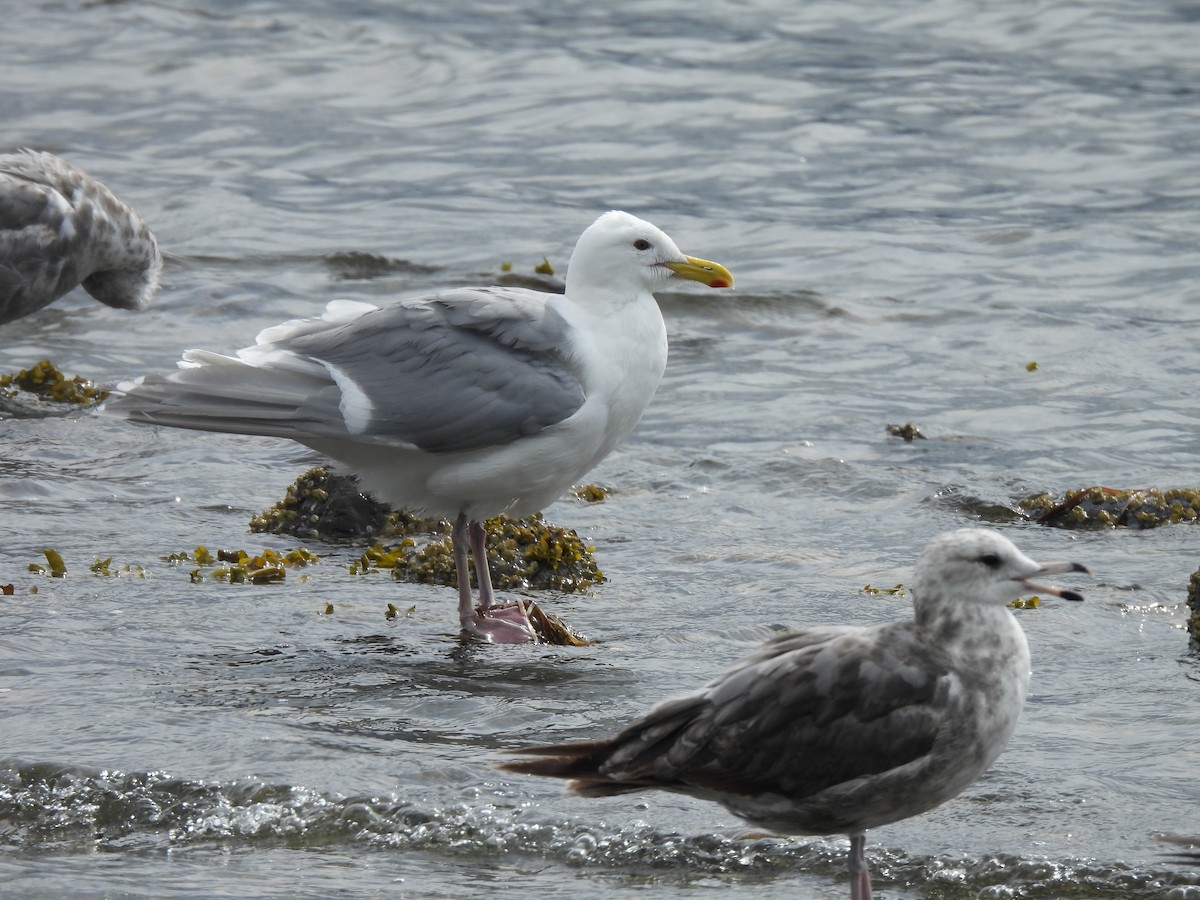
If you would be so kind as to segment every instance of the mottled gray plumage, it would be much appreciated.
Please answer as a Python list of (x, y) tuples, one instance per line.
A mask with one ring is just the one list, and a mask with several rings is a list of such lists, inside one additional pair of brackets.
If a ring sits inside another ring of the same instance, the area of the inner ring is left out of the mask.
[[(1029, 655), (1023, 632), (1005, 604), (1034, 590), (1078, 601), (1078, 594), (1032, 583), (1031, 577), (1054, 572), (1087, 571), (1074, 562), (1037, 565), (997, 532), (965, 528), (936, 537), (920, 555), (913, 580), (914, 618), (868, 627), (821, 627), (780, 635), (698, 692), (662, 705), (612, 738), (572, 744), (538, 746), (516, 751), (536, 757), (503, 765), (509, 771), (571, 779), (570, 789), (586, 796), (606, 796), (654, 787), (717, 801), (741, 817), (776, 831), (793, 834), (848, 833), (859, 850), (865, 830), (922, 813), (954, 797), (981, 775), (1001, 752), (1017, 722), (1028, 685)], [(852, 896), (869, 897), (865, 860), (852, 853)]]
[[(501, 287), (467, 288), (399, 301), (383, 308), (346, 301), (331, 302), (321, 317), (290, 322), (264, 330), (253, 345), (231, 357), (200, 350), (186, 351), (179, 371), (164, 377), (148, 376), (109, 406), (138, 423), (291, 438), (332, 457), (361, 478), (365, 488), (384, 501), (452, 520), (462, 629), (491, 641), (531, 640), (534, 635), (523, 606), (493, 607), (482, 519), (504, 513), (520, 517), (545, 507), (592, 468), (635, 426), (661, 378), (667, 352), (665, 324), (651, 291), (677, 276), (717, 287), (732, 287), (732, 276), (720, 265), (684, 256), (665, 233), (638, 218), (615, 210), (602, 216), (581, 235), (569, 264), (564, 295)], [(468, 545), (474, 558), (480, 600), (477, 614), (471, 595), (466, 556)]]
[(127, 309), (144, 309), (157, 289), (162, 260), (154, 236), (139, 215), (102, 184), (53, 154), (26, 150), (0, 156), (0, 324), (34, 312), (81, 284), (94, 298), (110, 306)]

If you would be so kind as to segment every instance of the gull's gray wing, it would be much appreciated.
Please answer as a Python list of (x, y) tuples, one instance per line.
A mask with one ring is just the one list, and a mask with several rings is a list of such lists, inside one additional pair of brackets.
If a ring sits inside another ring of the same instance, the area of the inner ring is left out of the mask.
[[(625, 790), (641, 786), (688, 787), (753, 796), (767, 792), (800, 799), (853, 779), (887, 771), (917, 760), (930, 752), (941, 724), (939, 703), (949, 666), (938, 651), (917, 652), (906, 624), (895, 623), (870, 629), (828, 628), (787, 634), (768, 643), (745, 662), (695, 694), (661, 706), (614, 739), (599, 772)], [(585, 783), (589, 793), (605, 793), (603, 783)]]
[(365, 314), (349, 325), (287, 339), (282, 345), (293, 352), (320, 361), (329, 370), (341, 391), (340, 409), (347, 429), (356, 439), (386, 443), (407, 442), (429, 452), (450, 452), (503, 444), (536, 433), (569, 417), (584, 403), (583, 390), (564, 350), (571, 336), (566, 321), (546, 304), (551, 294), (514, 288), (482, 288), (450, 291), (431, 298), (405, 301)]
[(567, 346), (573, 333), (564, 318), (546, 303), (553, 295), (517, 288), (471, 288), (402, 301), (383, 308), (343, 302), (332, 304), (324, 317), (282, 324), (261, 333), (258, 345), (239, 352), (238, 360), (190, 350), (180, 371), (166, 378), (150, 378), (110, 405), (133, 420), (201, 429), (297, 438), (328, 438), (414, 447), (430, 452), (453, 452), (505, 444), (564, 421), (582, 405), (585, 398)]

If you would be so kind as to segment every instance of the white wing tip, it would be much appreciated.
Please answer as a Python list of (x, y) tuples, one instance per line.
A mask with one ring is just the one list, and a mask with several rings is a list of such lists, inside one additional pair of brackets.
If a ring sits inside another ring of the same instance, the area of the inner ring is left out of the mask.
[(264, 329), (256, 336), (256, 345), (270, 344), (283, 342), (292, 337), (314, 331), (313, 323), (319, 322), (327, 324), (348, 324), (366, 313), (380, 308), (372, 304), (358, 301), (340, 299), (329, 302), (321, 316), (290, 320)]
[(131, 380), (120, 382), (110, 389), (112, 394), (127, 394), (141, 386), (145, 380), (145, 376), (139, 376)]
[(341, 323), (347, 323), (353, 321), (366, 313), (379, 309), (376, 305), (360, 301), (341, 299), (336, 299), (328, 303), (321, 317), (325, 321)]

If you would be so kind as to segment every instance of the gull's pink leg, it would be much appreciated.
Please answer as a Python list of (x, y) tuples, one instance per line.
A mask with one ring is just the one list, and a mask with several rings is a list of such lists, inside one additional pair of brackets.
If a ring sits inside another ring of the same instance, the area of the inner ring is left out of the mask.
[(460, 624), (464, 629), (468, 629), (468, 623), (474, 611), (474, 599), (472, 594), (467, 560), (468, 556), (468, 522), (465, 514), (460, 514), (453, 523), (451, 537), (453, 557), (455, 564), (459, 601)]
[[(537, 642), (537, 637), (522, 601), (500, 606), (495, 605), (486, 552), (486, 531), (482, 523), (473, 520), (467, 523), (463, 514), (455, 522), (452, 538), (457, 569), (460, 549), (459, 536), (469, 539), (472, 558), (475, 564), (476, 578), (479, 585), (479, 604), (477, 610), (473, 605), (466, 573), (466, 545), (462, 545), (462, 568), (458, 569), (460, 585), (460, 621), (462, 629), (469, 634), (490, 642), (503, 643)], [(465, 596), (461, 586), (465, 581), (468, 586)]]
[(851, 900), (872, 900), (872, 893), (868, 866), (865, 855), (865, 833), (861, 832), (849, 835), (850, 841), (849, 863), (850, 873)]
[(471, 552), (475, 567), (476, 578), (479, 588), (479, 610), (486, 614), (494, 602), (494, 595), (486, 549), (487, 533), (482, 523), (472, 519), (468, 526)]

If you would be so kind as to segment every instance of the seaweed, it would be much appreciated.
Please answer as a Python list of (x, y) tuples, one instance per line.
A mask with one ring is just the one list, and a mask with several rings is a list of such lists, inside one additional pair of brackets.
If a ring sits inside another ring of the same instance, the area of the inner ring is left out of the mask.
[(911, 422), (901, 425), (890, 424), (886, 425), (886, 432), (891, 436), (902, 438), (905, 442), (910, 443), (917, 439), (925, 440), (926, 436), (921, 432), (918, 426)]
[(318, 561), (320, 557), (303, 548), (286, 551), (265, 549), (259, 554), (253, 556), (242, 550), (219, 550), (214, 554), (201, 544), (193, 550), (169, 554), (163, 558), (173, 565), (187, 564), (196, 566), (188, 573), (192, 583), (199, 583), (206, 578), (233, 584), (268, 584), (285, 581), (287, 570), (308, 566)]
[(575, 487), (572, 492), (573, 496), (588, 503), (597, 503), (605, 501), (612, 493), (610, 489), (594, 484), (588, 484)]
[[(901, 582), (889, 588), (882, 588), (869, 584), (860, 589), (862, 593), (874, 596), (886, 595), (891, 596), (906, 596), (907, 591)], [(1018, 609), (1035, 609), (1040, 605), (1040, 598), (1036, 596), (1025, 598), (1019, 598), (1008, 604), (1009, 608)]]
[(67, 568), (63, 559), (58, 550), (51, 548), (43, 550), (47, 566), (36, 563), (29, 564), (28, 570), (33, 573), (59, 578), (66, 578)]
[(23, 393), (32, 395), (36, 400), (87, 407), (99, 404), (109, 396), (109, 392), (96, 387), (93, 382), (79, 376), (67, 377), (58, 367), (48, 360), (41, 360), (29, 368), (14, 373), (0, 374), (0, 397), (10, 400), (19, 399)]

